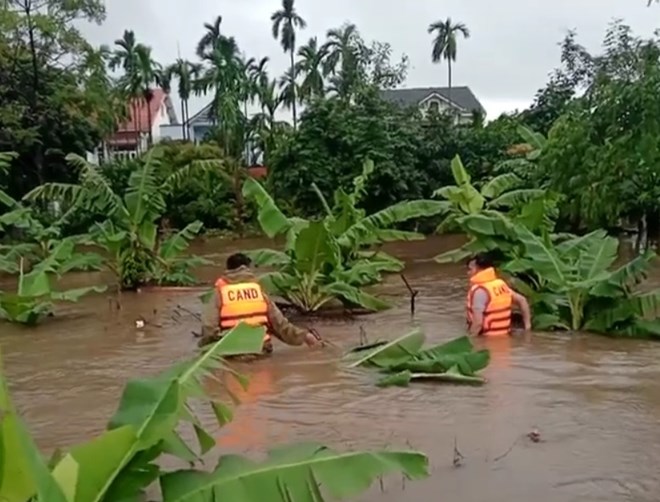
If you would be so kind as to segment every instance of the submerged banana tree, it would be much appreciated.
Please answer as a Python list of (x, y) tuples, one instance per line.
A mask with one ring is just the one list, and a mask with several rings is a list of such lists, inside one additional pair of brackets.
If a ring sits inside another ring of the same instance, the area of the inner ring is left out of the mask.
[(569, 238), (554, 243), (550, 235), (538, 236), (522, 225), (514, 225), (513, 228), (521, 245), (516, 252), (517, 256), (503, 266), (503, 270), (525, 280), (516, 280), (517, 288), (529, 298), (534, 311), (534, 324), (537, 329), (581, 330), (621, 336), (660, 338), (660, 289), (642, 291), (637, 288), (646, 277), (651, 263), (657, 256), (650, 251), (621, 266), (613, 268), (618, 256), (619, 241), (614, 237), (608, 236), (604, 230), (597, 230), (583, 236)]
[(29, 200), (56, 200), (69, 207), (107, 215), (106, 220), (93, 226), (90, 232), (92, 241), (107, 253), (107, 265), (116, 277), (119, 289), (131, 289), (148, 283), (180, 285), (194, 283), (194, 278), (190, 272), (190, 268), (207, 262), (201, 258), (184, 256), (189, 243), (201, 230), (202, 224), (196, 220), (178, 232), (166, 238), (159, 236), (158, 224), (165, 210), (165, 195), (172, 192), (198, 165), (194, 163), (175, 172), (164, 180), (160, 179), (160, 151), (155, 147), (145, 155), (136, 171), (131, 173), (125, 194), (116, 194), (99, 168), (74, 154), (67, 155), (67, 160), (81, 171), (79, 184), (49, 183), (36, 188), (25, 197)]
[[(66, 222), (67, 213), (50, 225), (44, 225), (33, 208), (15, 199), (0, 189), (0, 207), (3, 211), (0, 215), (0, 233), (13, 234), (14, 242), (8, 245), (0, 245), (0, 271), (12, 274), (18, 274), (20, 268), (24, 273), (46, 260), (50, 263), (56, 262), (56, 273), (61, 275), (69, 271), (80, 270), (95, 270), (101, 267), (102, 259), (98, 254), (87, 252), (77, 252), (76, 245), (89, 243), (89, 237), (85, 235), (62, 237), (61, 225)], [(7, 169), (14, 154), (0, 153), (0, 171)]]
[[(202, 355), (153, 377), (128, 381), (117, 410), (103, 434), (54, 456), (48, 464), (44, 461), (26, 427), (9, 398), (7, 382), (0, 368), (0, 442), (3, 454), (0, 458), (0, 499), (21, 502), (115, 502), (144, 499), (146, 490), (153, 485), (159, 485), (162, 502), (180, 502), (198, 500), (229, 500), (239, 502), (263, 501), (265, 492), (269, 502), (300, 500), (318, 501), (344, 499), (362, 494), (379, 476), (401, 471), (409, 480), (428, 477), (428, 459), (422, 454), (414, 451), (336, 452), (322, 445), (308, 443), (282, 447), (270, 451), (267, 461), (259, 462), (237, 455), (223, 455), (212, 470), (195, 469), (194, 465), (215, 446), (215, 441), (194, 412), (200, 399), (211, 408), (220, 427), (232, 420), (232, 410), (224, 403), (210, 400), (203, 388), (203, 379), (220, 371), (237, 378), (244, 388), (248, 381), (227, 367), (222, 357), (260, 352), (264, 333), (263, 328), (255, 328), (242, 324), (229, 332)], [(190, 464), (190, 468), (173, 471), (162, 469), (159, 460), (168, 453)], [(194, 448), (179, 435), (182, 426), (190, 427), (199, 444)]]
[(10, 322), (31, 326), (36, 325), (46, 317), (53, 315), (54, 302), (76, 302), (83, 296), (89, 293), (95, 292), (99, 293), (105, 291), (105, 286), (97, 286), (58, 291), (52, 289), (52, 281), (61, 277), (62, 264), (58, 261), (59, 249), (69, 245), (64, 241), (52, 255), (38, 264), (28, 273), (24, 273), (23, 266), (23, 260), (20, 261), (17, 287), (15, 292), (7, 292), (0, 290), (0, 319)]
[(384, 309), (389, 306), (385, 301), (363, 291), (363, 287), (381, 282), (383, 273), (401, 271), (403, 262), (374, 248), (384, 242), (402, 240), (420, 240), (424, 238), (422, 234), (389, 228), (396, 224), (417, 218), (436, 215), (445, 208), (443, 202), (428, 200), (403, 201), (371, 215), (357, 207), (366, 189), (367, 180), (374, 168), (373, 162), (367, 161), (363, 167), (363, 173), (354, 180), (353, 190), (349, 193), (339, 187), (335, 192), (332, 208), (317, 186), (313, 187), (325, 212), (324, 219), (313, 221), (285, 216), (265, 189), (255, 179), (247, 179), (244, 185), (244, 195), (258, 205), (258, 221), (268, 237), (286, 236), (285, 251), (259, 250), (250, 253), (256, 265), (277, 267), (277, 271), (263, 276), (264, 283), (271, 293), (282, 297), (303, 313), (315, 312), (332, 300), (338, 300), (348, 307), (358, 307), (372, 311)]
[(542, 189), (521, 188), (523, 180), (513, 173), (506, 173), (499, 175), (487, 182), (478, 190), (471, 182), (471, 178), (458, 155), (451, 161), (451, 169), (456, 185), (445, 186), (433, 192), (433, 197), (441, 197), (449, 203), (447, 215), (436, 231), (441, 232), (455, 228), (458, 218), (465, 215), (473, 215), (494, 210), (515, 211), (531, 201), (546, 196), (546, 191)]
[(451, 166), (456, 185), (444, 187), (435, 191), (433, 195), (442, 197), (448, 205), (445, 218), (436, 231), (459, 230), (469, 236), (469, 242), (457, 249), (451, 250), (435, 257), (439, 263), (458, 262), (475, 253), (492, 250), (502, 257), (510, 257), (510, 249), (520, 243), (510, 228), (510, 222), (516, 222), (536, 233), (553, 230), (558, 213), (557, 206), (559, 196), (544, 189), (520, 188), (524, 181), (512, 172), (501, 174), (487, 182), (479, 190), (471, 182), (471, 178), (457, 155), (452, 161)]

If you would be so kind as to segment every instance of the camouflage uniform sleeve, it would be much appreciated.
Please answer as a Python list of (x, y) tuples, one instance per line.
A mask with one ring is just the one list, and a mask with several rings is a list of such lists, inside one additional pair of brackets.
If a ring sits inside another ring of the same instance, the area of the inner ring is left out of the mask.
[(201, 319), (202, 327), (202, 336), (198, 344), (200, 346), (210, 343), (218, 339), (219, 329), (219, 310), (221, 299), (216, 291), (214, 295), (208, 302), (202, 304), (202, 315)]
[(302, 345), (307, 334), (307, 330), (298, 327), (289, 321), (273, 301), (268, 299), (269, 310), (268, 315), (272, 331), (272, 334), (286, 344), (296, 346)]

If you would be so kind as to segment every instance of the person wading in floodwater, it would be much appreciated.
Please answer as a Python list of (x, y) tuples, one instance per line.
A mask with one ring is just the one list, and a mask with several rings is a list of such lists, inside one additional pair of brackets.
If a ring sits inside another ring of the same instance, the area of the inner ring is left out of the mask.
[(492, 261), (487, 254), (479, 254), (468, 260), (468, 271), (470, 286), (467, 297), (467, 321), (470, 334), (488, 336), (503, 336), (511, 334), (512, 314), (512, 306), (517, 306), (522, 314), (525, 332), (529, 333), (531, 329), (531, 315), (529, 305), (525, 297), (511, 289), (504, 281), (497, 277)]
[(250, 269), (251, 259), (243, 253), (235, 253), (228, 257), (226, 264), (226, 273), (216, 281), (214, 299), (205, 304), (202, 313), (202, 336), (198, 344), (201, 347), (220, 339), (223, 331), (229, 330), (242, 322), (256, 326), (266, 327), (262, 354), (268, 354), (273, 351), (272, 336), (276, 337), (286, 344), (298, 346), (304, 343), (311, 347), (324, 345), (323, 341), (310, 331), (299, 328), (289, 322), (277, 306), (264, 293), (255, 275)]

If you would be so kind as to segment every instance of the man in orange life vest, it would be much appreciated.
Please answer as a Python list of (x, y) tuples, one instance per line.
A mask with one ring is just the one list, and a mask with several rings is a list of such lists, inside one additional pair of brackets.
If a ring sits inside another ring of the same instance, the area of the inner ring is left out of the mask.
[(251, 259), (242, 253), (235, 253), (228, 257), (226, 264), (227, 271), (215, 284), (215, 299), (205, 304), (202, 314), (202, 337), (197, 345), (202, 346), (218, 340), (222, 332), (230, 329), (242, 321), (249, 324), (263, 326), (268, 330), (264, 338), (263, 353), (271, 353), (273, 349), (271, 336), (275, 336), (288, 345), (300, 345), (304, 343), (311, 347), (324, 344), (315, 335), (290, 323), (276, 305), (266, 296), (250, 268)]
[(502, 280), (497, 277), (491, 260), (486, 254), (479, 254), (469, 260), (468, 265), (468, 274), (470, 278), (470, 287), (467, 298), (467, 320), (470, 333), (474, 335), (495, 336), (502, 336), (511, 334), (512, 308), (515, 304), (521, 310), (525, 331), (529, 332), (531, 328), (531, 315), (529, 305), (525, 297), (514, 291)]

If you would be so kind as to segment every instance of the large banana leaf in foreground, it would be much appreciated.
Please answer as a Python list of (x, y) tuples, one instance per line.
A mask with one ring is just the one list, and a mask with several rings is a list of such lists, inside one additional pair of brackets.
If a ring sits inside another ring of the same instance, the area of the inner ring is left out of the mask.
[(231, 455), (221, 457), (215, 470), (209, 474), (196, 471), (181, 471), (166, 475), (160, 480), (164, 502), (192, 502), (206, 500), (220, 500), (224, 496), (233, 502), (255, 502), (259, 501), (278, 502), (305, 501), (322, 502), (328, 498), (341, 500), (358, 495), (366, 490), (378, 477), (399, 471), (410, 479), (419, 479), (428, 476), (428, 462), (426, 457), (420, 453), (400, 451), (338, 453), (324, 446), (316, 444), (300, 444), (271, 450), (265, 462), (257, 463), (243, 456)]
[[(416, 479), (427, 476), (427, 458), (418, 452), (374, 452), (336, 453), (323, 446), (307, 444), (280, 448), (272, 451), (267, 462), (258, 463), (233, 455), (223, 457), (213, 472), (189, 470), (168, 473), (161, 470), (158, 460), (164, 454), (171, 454), (192, 463), (216, 444), (213, 438), (205, 432), (189, 403), (191, 398), (208, 399), (201, 384), (202, 379), (216, 369), (234, 372), (220, 360), (222, 356), (259, 352), (265, 330), (242, 324), (229, 332), (202, 355), (189, 362), (185, 362), (155, 377), (131, 381), (126, 387), (118, 409), (105, 432), (96, 438), (73, 448), (51, 461), (52, 471), (45, 463), (9, 401), (6, 382), (0, 370), (0, 499), (21, 502), (133, 502), (144, 500), (145, 488), (160, 481), (164, 501), (204, 501), (208, 500), (257, 501), (324, 500), (323, 493), (335, 498), (357, 495), (366, 489), (376, 477), (398, 470), (409, 478)], [(191, 424), (199, 442), (200, 455), (193, 451), (177, 433), (182, 420)], [(223, 404), (211, 402), (220, 426), (231, 420), (231, 413)]]

